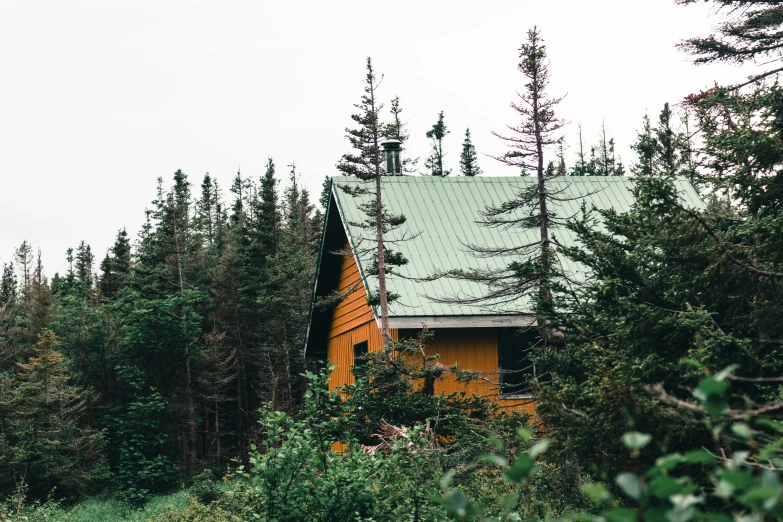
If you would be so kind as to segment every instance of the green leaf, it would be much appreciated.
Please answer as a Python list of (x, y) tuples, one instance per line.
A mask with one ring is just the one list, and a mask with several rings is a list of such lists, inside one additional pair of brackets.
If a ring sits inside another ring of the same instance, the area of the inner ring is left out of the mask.
[(513, 509), (519, 501), (519, 494), (513, 493), (512, 494), (506, 495), (503, 499), (502, 504), (505, 510), (509, 510)]
[(737, 369), (738, 369), (740, 365), (734, 364), (725, 368), (716, 374), (715, 373), (714, 379), (718, 381), (723, 381)]
[(776, 452), (783, 447), (783, 438), (779, 438), (763, 448), (758, 455), (759, 460), (765, 460), (769, 458)]
[(517, 431), (517, 435), (524, 440), (530, 440), (532, 437), (532, 432), (529, 430), (525, 428), (519, 428)]
[(705, 410), (712, 415), (716, 416), (721, 415), (728, 405), (727, 401), (721, 397), (717, 396), (709, 396), (704, 404)]
[(643, 494), (643, 486), (638, 478), (634, 473), (625, 472), (618, 475), (615, 480), (616, 483), (627, 496), (635, 500), (640, 501)]
[(604, 484), (600, 483), (590, 483), (584, 484), (581, 488), (582, 492), (594, 503), (600, 503), (607, 500), (611, 499), (611, 496), (607, 490)]
[(719, 380), (714, 377), (707, 377), (701, 381), (697, 389), (707, 396), (712, 395), (723, 395), (729, 389), (729, 383), (724, 380)]
[(449, 488), (456, 474), (456, 470), (452, 469), (447, 472), (440, 480), (440, 486), (443, 490)]
[(690, 358), (684, 357), (680, 359), (679, 358), (679, 363), (682, 364), (692, 366), (700, 369), (704, 366), (697, 360)]
[(756, 419), (755, 424), (759, 427), (766, 427), (782, 433), (783, 433), (783, 423), (770, 419), (762, 417), (763, 418)]
[(634, 510), (626, 508), (615, 508), (606, 513), (606, 518), (608, 522), (636, 522), (637, 518), (637, 512)]
[(762, 507), (766, 509), (771, 509), (775, 504), (780, 494), (780, 490), (762, 486), (757, 486), (750, 489), (738, 499), (745, 505), (751, 507)]
[(535, 459), (541, 454), (545, 452), (549, 447), (551, 443), (551, 439), (542, 439), (530, 448), (529, 452), (528, 452), (531, 458)]
[(683, 456), (678, 453), (672, 454), (657, 458), (655, 466), (649, 469), (646, 474), (649, 477), (653, 477), (660, 473), (669, 471), (675, 468), (679, 463), (683, 461)]
[(534, 459), (527, 454), (522, 454), (516, 460), (510, 468), (504, 471), (504, 476), (511, 481), (515, 483), (520, 483), (531, 474), (534, 467)]
[(751, 486), (754, 482), (752, 476), (748, 473), (744, 471), (733, 471), (725, 470), (721, 475), (721, 479), (725, 481), (734, 487), (739, 490), (743, 490)]
[(715, 490), (715, 495), (720, 498), (725, 499), (730, 499), (736, 489), (733, 485), (728, 482), (724, 480), (720, 480)]
[(734, 423), (731, 427), (732, 432), (736, 435), (742, 438), (747, 439), (751, 438), (752, 434), (752, 430), (748, 424), (743, 422), (737, 422), (739, 423)]
[(493, 464), (499, 467), (507, 467), (508, 463), (507, 459), (497, 455), (487, 454), (489, 455), (482, 455), (479, 460), (488, 463)]
[(638, 432), (626, 432), (622, 437), (623, 443), (630, 449), (639, 449), (643, 448), (650, 443), (652, 439), (651, 435)]
[(652, 480), (649, 484), (649, 488), (652, 495), (662, 499), (667, 498), (674, 494), (679, 492), (681, 487), (680, 483), (676, 480), (670, 477), (664, 476), (660, 476)]
[(712, 463), (716, 461), (717, 457), (703, 450), (697, 450), (686, 453), (683, 457), (683, 460), (688, 463)]

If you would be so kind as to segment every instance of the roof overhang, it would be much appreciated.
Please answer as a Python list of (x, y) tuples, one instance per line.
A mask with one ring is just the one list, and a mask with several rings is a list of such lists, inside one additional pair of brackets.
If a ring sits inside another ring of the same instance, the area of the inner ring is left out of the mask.
[(419, 329), (426, 325), (431, 328), (482, 328), (505, 327), (527, 327), (536, 326), (536, 318), (531, 315), (473, 315), (469, 316), (398, 316), (389, 318), (389, 327), (395, 329)]

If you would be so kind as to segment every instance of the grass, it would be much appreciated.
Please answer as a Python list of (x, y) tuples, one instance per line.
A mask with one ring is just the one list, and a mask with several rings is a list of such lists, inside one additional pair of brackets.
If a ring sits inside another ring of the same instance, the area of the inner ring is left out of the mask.
[(156, 497), (141, 508), (136, 508), (118, 500), (88, 500), (69, 510), (64, 510), (58, 513), (57, 519), (66, 522), (147, 522), (166, 514), (167, 509), (180, 510), (188, 503), (184, 491), (178, 491), (167, 495)]

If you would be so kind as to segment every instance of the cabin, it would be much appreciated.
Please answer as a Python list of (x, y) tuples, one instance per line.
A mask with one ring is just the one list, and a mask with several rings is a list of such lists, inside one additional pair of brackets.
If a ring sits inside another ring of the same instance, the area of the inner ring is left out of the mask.
[[(390, 175), (382, 177), (382, 201), (390, 213), (405, 215), (406, 223), (386, 235), (385, 240), (395, 242), (393, 248), (403, 254), (409, 263), (395, 269), (401, 276), (387, 275), (387, 289), (400, 297), (389, 306), (389, 323), (393, 339), (416, 335), (426, 325), (434, 334), (427, 347), (429, 354), (439, 354), (441, 364), (484, 373), (489, 378), (464, 385), (447, 373), (435, 383), (435, 393), (466, 392), (495, 399), (503, 406), (532, 410), (531, 396), (525, 385), (533, 377), (546, 376), (546, 368), (536, 368), (528, 358), (530, 344), (536, 342), (535, 319), (531, 314), (529, 297), (523, 295), (511, 302), (463, 302), (459, 300), (486, 295), (487, 289), (481, 283), (429, 276), (454, 270), (507, 266), (513, 257), (478, 257), (470, 247), (511, 247), (536, 241), (535, 231), (486, 227), (482, 222), (482, 210), (510, 200), (536, 180), (530, 177), (436, 177)], [(382, 348), (379, 308), (368, 305), (367, 295), (377, 294), (377, 276), (367, 276), (373, 261), (374, 232), (356, 225), (366, 219), (359, 206), (371, 196), (351, 196), (342, 188), (366, 184), (353, 178), (335, 177), (332, 181), (313, 293), (313, 301), (339, 292), (345, 298), (329, 309), (311, 308), (305, 351), (307, 359), (329, 360), (334, 366), (329, 389), (354, 382), (351, 368), (357, 355)], [(577, 216), (582, 204), (622, 212), (629, 210), (633, 202), (631, 177), (562, 177), (551, 180), (551, 190), (560, 194), (554, 211), (560, 216)], [(685, 178), (675, 181), (686, 205), (702, 206), (696, 191)], [(575, 239), (568, 230), (557, 229), (554, 233), (560, 243), (574, 244)], [(564, 267), (574, 279), (584, 278), (584, 268), (572, 263)]]

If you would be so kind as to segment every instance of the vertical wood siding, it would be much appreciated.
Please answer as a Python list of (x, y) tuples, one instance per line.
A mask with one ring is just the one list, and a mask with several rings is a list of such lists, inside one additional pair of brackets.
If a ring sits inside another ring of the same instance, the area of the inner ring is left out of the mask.
[[(499, 393), (499, 386), (495, 383), (499, 382), (498, 367), (498, 336), (496, 328), (472, 328), (450, 329), (444, 328), (433, 330), (434, 336), (428, 342), (426, 351), (428, 356), (439, 354), (439, 362), (446, 367), (455, 365), (461, 369), (479, 372), (485, 380), (478, 380), (467, 383), (459, 383), (454, 375), (448, 372), (435, 382), (435, 394), (448, 394), (465, 391), (468, 395), (474, 394), (478, 396), (494, 398), (501, 407), (534, 413), (534, 405), (532, 399), (520, 398), (502, 398)], [(404, 330), (400, 332), (400, 337), (414, 337), (419, 333), (414, 330)]]
[[(353, 363), (353, 345), (363, 341), (368, 341), (368, 351), (379, 351), (383, 345), (381, 332), (376, 322), (372, 309), (367, 303), (367, 294), (361, 279), (361, 275), (352, 255), (346, 255), (343, 260), (337, 291), (341, 293), (349, 290), (353, 290), (345, 299), (336, 306), (332, 317), (327, 348), (327, 358), (334, 366), (328, 389), (333, 390), (341, 386), (354, 383), (354, 378), (350, 370)], [(391, 330), (391, 336), (396, 339), (397, 334), (396, 330)], [(350, 252), (350, 243), (344, 248)]]
[[(367, 296), (358, 268), (352, 255), (346, 255), (342, 263), (337, 291), (342, 293), (352, 288), (351, 293), (335, 307), (331, 321), (327, 351), (327, 358), (335, 366), (328, 386), (331, 391), (341, 386), (354, 383), (354, 378), (350, 370), (353, 363), (353, 345), (367, 340), (369, 352), (382, 349), (382, 336), (371, 308), (366, 304)], [(459, 368), (481, 372), (489, 381), (498, 382), (498, 365), (497, 332), (494, 328), (465, 328), (461, 329), (439, 329), (434, 331), (434, 337), (428, 342), (427, 355), (439, 354), (441, 363), (447, 367), (456, 364)], [(476, 381), (466, 384), (457, 382), (455, 376), (448, 373), (435, 383), (435, 392), (448, 394), (462, 391), (480, 396), (496, 398), (502, 406), (534, 413), (531, 399), (504, 399), (499, 397), (498, 386), (486, 381)], [(414, 337), (419, 333), (415, 330), (405, 330), (399, 334), (406, 337)], [(392, 338), (397, 339), (398, 330), (391, 330)], [(346, 251), (350, 251), (350, 245), (346, 245)]]

